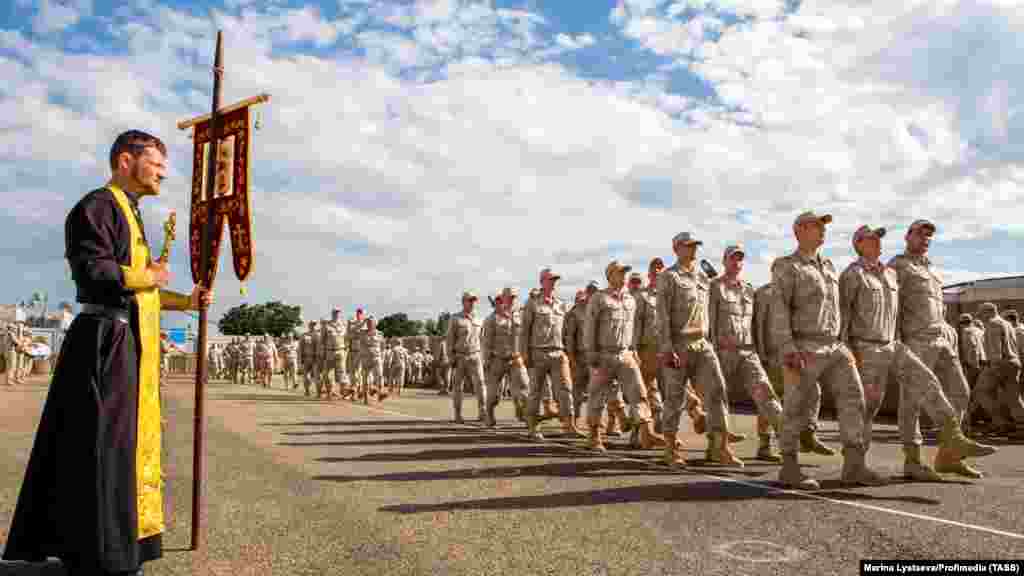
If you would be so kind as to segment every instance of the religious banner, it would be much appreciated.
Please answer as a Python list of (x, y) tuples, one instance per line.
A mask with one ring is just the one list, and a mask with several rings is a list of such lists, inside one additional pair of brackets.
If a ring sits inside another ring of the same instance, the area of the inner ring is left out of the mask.
[[(210, 119), (195, 123), (193, 132), (194, 153), (191, 203), (190, 234), (191, 268), (194, 283), (201, 281), (201, 250), (202, 232), (209, 213), (208, 202), (214, 202), (214, 226), (208, 262), (209, 285), (212, 285), (216, 274), (223, 229), (226, 222), (231, 240), (234, 269), (239, 281), (245, 281), (252, 271), (253, 261), (251, 197), (249, 193), (249, 174), (251, 139), (249, 105), (224, 113), (220, 116), (221, 134), (216, 153), (210, 151)], [(210, 161), (216, 162), (212, 199), (207, 198), (206, 175)]]

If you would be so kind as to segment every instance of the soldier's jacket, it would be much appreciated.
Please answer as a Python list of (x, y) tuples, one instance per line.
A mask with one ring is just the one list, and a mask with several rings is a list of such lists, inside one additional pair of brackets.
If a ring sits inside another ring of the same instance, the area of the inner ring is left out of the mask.
[(732, 338), (737, 348), (754, 350), (753, 332), (754, 296), (753, 285), (739, 278), (734, 285), (726, 280), (724, 276), (719, 276), (709, 282), (708, 313), (708, 337), (715, 349), (721, 346), (725, 339)]
[(588, 354), (609, 352), (616, 353), (628, 350), (633, 344), (634, 321), (636, 310), (636, 301), (627, 291), (617, 292), (609, 288), (593, 293), (587, 306), (587, 317), (584, 327), (584, 347)]
[(16, 337), (12, 325), (7, 325), (5, 329), (0, 334), (0, 353), (5, 354), (9, 351), (14, 349), (14, 344)]
[(658, 352), (663, 353), (673, 353), (675, 343), (690, 343), (703, 340), (707, 335), (707, 305), (710, 280), (700, 267), (694, 263), (691, 270), (684, 270), (678, 260), (673, 266), (666, 269), (657, 276), (656, 312), (657, 318)]
[(552, 293), (551, 300), (546, 300), (542, 294), (529, 300), (522, 309), (520, 338), (519, 336), (520, 357), (526, 358), (531, 349), (564, 350), (563, 330), (565, 320), (569, 310), (568, 306), (560, 299)]
[(778, 349), (771, 335), (771, 313), (774, 296), (772, 283), (768, 283), (757, 289), (754, 293), (754, 310), (752, 320), (752, 336), (755, 350), (765, 366), (774, 366), (779, 364)]
[(783, 355), (798, 351), (794, 340), (815, 340), (826, 341), (839, 339), (840, 331), (839, 295), (838, 276), (830, 259), (820, 256), (808, 257), (797, 252), (780, 258), (772, 264), (774, 302), (772, 306), (772, 337)]
[(960, 341), (961, 345), (960, 354), (962, 361), (967, 365), (978, 370), (986, 359), (984, 343), (984, 331), (973, 324), (964, 328), (963, 335)]
[(584, 343), (584, 326), (586, 318), (587, 302), (574, 304), (566, 316), (563, 325), (563, 339), (566, 350), (575, 354), (581, 354), (585, 352)]
[(389, 368), (393, 371), (397, 371), (406, 367), (408, 362), (408, 351), (402, 346), (400, 345), (393, 348)]
[(1015, 332), (1009, 322), (997, 315), (985, 321), (984, 346), (987, 360), (992, 364), (1001, 361), (1014, 362), (1019, 362)]
[(1019, 325), (1014, 328), (1014, 332), (1016, 340), (1017, 349), (1018, 357), (1024, 360), (1024, 325)]
[(354, 318), (347, 321), (347, 329), (345, 335), (346, 346), (351, 354), (358, 355), (360, 343), (359, 335), (365, 331), (365, 319), (359, 322)]
[(384, 338), (383, 334), (377, 330), (372, 333), (368, 330), (364, 330), (360, 336), (360, 353), (367, 358), (380, 358), (382, 353)]
[(255, 357), (265, 358), (270, 356), (270, 349), (267, 343), (262, 341), (258, 341), (260, 342), (255, 343)]
[(518, 340), (520, 331), (520, 318), (514, 314), (504, 316), (495, 311), (484, 321), (481, 342), (481, 347), (484, 359), (489, 360), (493, 357), (497, 359), (508, 359), (519, 352)]
[(298, 360), (298, 354), (299, 342), (294, 340), (290, 342), (287, 341), (281, 345), (281, 352), (284, 357), (289, 360)]
[(655, 348), (658, 344), (657, 294), (657, 286), (650, 286), (645, 289), (637, 291), (635, 295), (636, 307), (634, 322), (634, 329), (633, 348), (637, 350), (644, 348)]
[(319, 347), (319, 338), (317, 333), (313, 332), (306, 332), (301, 338), (299, 342), (302, 359), (311, 360), (316, 359)]
[(248, 359), (254, 358), (256, 349), (255, 343), (251, 340), (245, 340), (242, 346), (242, 352), (244, 356)]
[(850, 344), (854, 344), (859, 341), (877, 344), (887, 344), (896, 338), (896, 320), (899, 304), (899, 288), (897, 274), (894, 270), (880, 263), (874, 266), (859, 259), (850, 264), (840, 276), (841, 339)]
[(413, 366), (418, 368), (422, 366), (423, 360), (423, 356), (421, 352), (417, 351), (413, 353), (411, 358)]
[(446, 337), (435, 337), (430, 340), (432, 356), (434, 361), (440, 363), (443, 359), (447, 357)]
[(333, 354), (337, 353), (345, 349), (347, 330), (346, 325), (340, 321), (335, 321), (331, 320), (322, 323), (320, 332), (321, 346), (326, 353)]
[(462, 356), (479, 353), (481, 348), (481, 334), (484, 322), (474, 315), (469, 316), (461, 312), (450, 317), (446, 339), (446, 347), (453, 357)]
[(900, 254), (891, 259), (888, 266), (895, 270), (900, 290), (900, 302), (897, 320), (897, 334), (900, 340), (907, 342), (917, 337), (933, 336), (947, 333), (941, 278), (926, 256), (919, 257), (906, 254)]

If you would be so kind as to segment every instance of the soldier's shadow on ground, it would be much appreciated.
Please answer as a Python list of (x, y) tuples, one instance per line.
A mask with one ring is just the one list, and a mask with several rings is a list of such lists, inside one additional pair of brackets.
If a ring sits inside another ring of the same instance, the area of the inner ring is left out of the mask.
[(399, 438), (369, 439), (346, 441), (326, 441), (312, 442), (291, 441), (277, 442), (278, 446), (329, 446), (342, 447), (347, 446), (351, 447), (366, 446), (396, 446), (449, 445), (488, 444), (510, 444), (514, 442), (500, 437), (484, 435), (474, 434), (447, 436), (408, 438), (403, 439)]
[[(355, 426), (401, 426), (403, 431), (414, 433), (418, 432), (410, 428), (430, 428), (435, 429), (439, 426), (452, 426), (448, 422), (433, 420), (410, 419), (396, 420), (373, 419), (368, 418), (359, 420), (300, 421), (296, 422), (268, 422), (262, 423), (263, 426), (272, 427), (323, 426), (340, 426), (344, 427)], [(456, 430), (474, 430), (471, 428), (451, 427)], [(360, 433), (355, 430), (351, 433)]]
[[(620, 504), (659, 502), (665, 503), (674, 502), (696, 503), (703, 502), (731, 502), (747, 500), (801, 500), (809, 502), (813, 500), (799, 493), (775, 491), (777, 487), (769, 484), (758, 486), (709, 480), (652, 485), (623, 487), (588, 491), (566, 492), (550, 494), (467, 500), (432, 504), (400, 504), (381, 507), (381, 511), (403, 514), (413, 514), (470, 510), (493, 510), (491, 511), (572, 508)], [(876, 496), (871, 494), (829, 490), (816, 492), (835, 500), (897, 501), (937, 506), (941, 503), (934, 499), (906, 496)]]
[(13, 562), (0, 561), (0, 576), (65, 576), (67, 572), (62, 563), (56, 560), (51, 561), (36, 563)]
[(254, 393), (236, 394), (227, 393), (229, 394), (211, 393), (206, 398), (211, 401), (221, 401), (272, 404), (322, 404), (326, 405), (330, 402), (310, 397), (300, 396), (292, 396), (276, 394), (258, 394)]

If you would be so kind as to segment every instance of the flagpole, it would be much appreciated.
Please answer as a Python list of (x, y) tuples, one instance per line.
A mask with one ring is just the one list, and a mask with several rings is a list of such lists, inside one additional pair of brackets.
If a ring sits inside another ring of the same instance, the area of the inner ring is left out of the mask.
[[(203, 486), (205, 453), (204, 412), (205, 389), (208, 372), (206, 347), (208, 335), (207, 323), (208, 307), (200, 302), (198, 326), (194, 416), (194, 428), (191, 551), (197, 551), (202, 545), (202, 524), (201, 513), (204, 501)], [(200, 284), (208, 290), (212, 289), (215, 262), (211, 262), (211, 243), (214, 237), (216, 216), (214, 198), (217, 154), (219, 150), (221, 83), (224, 69), (223, 58), (222, 31), (218, 30), (216, 40), (213, 93), (210, 120), (210, 133), (205, 186), (206, 220), (201, 233)]]

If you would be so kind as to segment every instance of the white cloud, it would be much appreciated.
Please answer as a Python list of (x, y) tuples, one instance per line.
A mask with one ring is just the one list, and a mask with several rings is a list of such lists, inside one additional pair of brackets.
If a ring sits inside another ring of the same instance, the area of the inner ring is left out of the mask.
[(61, 31), (78, 23), (81, 18), (89, 16), (92, 8), (92, 0), (39, 0), (38, 11), (32, 21), (33, 30), (38, 34), (44, 35)]
[[(770, 258), (792, 251), (792, 217), (808, 207), (836, 214), (826, 250), (840, 267), (850, 260), (849, 235), (861, 222), (890, 226), (885, 252), (898, 252), (905, 224), (922, 215), (939, 221), (943, 240), (983, 239), (998, 227), (1017, 234), (1014, 222), (1024, 172), (1005, 157), (1020, 149), (1019, 76), (1002, 74), (1018, 61), (1002, 35), (985, 46), (996, 71), (964, 73), (939, 81), (959, 38), (914, 39), (916, 29), (942, 30), (947, 20), (964, 18), (963, 8), (886, 8), (804, 2), (796, 14), (782, 18), (778, 2), (752, 2), (695, 6), (749, 17), (752, 21), (727, 27), (712, 13), (681, 21), (687, 10), (633, 0), (617, 5), (610, 19), (656, 54), (679, 59), (649, 76), (612, 81), (586, 80), (548, 58), (593, 43), (593, 36), (560, 33), (540, 16), (463, 3), (345, 3), (343, 19), (328, 21), (315, 10), (253, 7), (207, 20), (163, 7), (116, 24), (125, 32), (126, 56), (72, 55), (14, 32), (0, 32), (0, 114), (5, 130), (0, 133), (0, 179), (13, 184), (2, 200), (60, 190), (45, 203), (3, 216), (3, 222), (45, 231), (36, 244), (51, 259), (60, 253), (62, 216), (83, 190), (67, 190), (68, 181), (99, 185), (106, 179), (106, 150), (117, 131), (134, 126), (157, 132), (171, 144), (172, 175), (165, 196), (144, 207), (151, 231), (170, 207), (185, 214), (191, 143), (173, 122), (207, 111), (214, 25), (226, 30), (227, 69), (224, 102), (270, 91), (273, 100), (262, 108), (264, 129), (255, 135), (253, 167), (257, 260), (249, 300), (280, 299), (305, 306), (307, 318), (326, 314), (329, 305), (365, 306), (379, 314), (402, 310), (419, 317), (455, 307), (464, 288), (489, 293), (507, 284), (529, 289), (542, 265), (556, 265), (564, 276), (563, 295), (598, 278), (612, 256), (642, 267), (655, 255), (670, 260), (669, 239), (683, 229), (705, 237), (704, 256), (718, 267), (723, 246), (738, 240), (753, 248), (747, 272), (756, 283), (767, 279)], [(347, 33), (366, 56), (316, 57), (281, 47), (301, 40), (328, 47)], [(672, 73), (695, 72), (716, 90), (713, 102), (670, 91)], [(222, 255), (218, 311), (240, 302), (226, 253)], [(937, 258), (957, 276), (993, 272), (986, 262)], [(1003, 28), (985, 20), (1004, 36), (1022, 29), (1009, 14)], [(176, 270), (187, 270), (183, 240), (172, 261)], [(969, 144), (969, 134), (983, 135), (988, 152)]]

